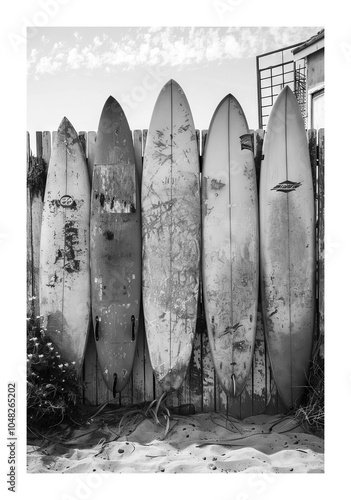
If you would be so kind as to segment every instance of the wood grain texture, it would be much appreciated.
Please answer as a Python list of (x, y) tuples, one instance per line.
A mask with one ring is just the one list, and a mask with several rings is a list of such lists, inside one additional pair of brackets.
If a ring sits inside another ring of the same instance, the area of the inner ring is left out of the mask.
[[(33, 258), (32, 235), (32, 223), (31, 200), (31, 192), (30, 188), (27, 182), (26, 197), (26, 240), (27, 250), (26, 254), (27, 260), (27, 269), (26, 267), (27, 275), (27, 317), (29, 318), (34, 315), (33, 306)], [(28, 178), (29, 168), (30, 170), (31, 160), (30, 136), (27, 131), (26, 144), (26, 153), (27, 157), (26, 172)]]
[(318, 316), (319, 334), (321, 337), (321, 346), (319, 354), (323, 359), (324, 357), (325, 318), (324, 314), (325, 300), (325, 133), (324, 129), (320, 129), (318, 135), (319, 158), (318, 169), (318, 254), (319, 258), (318, 269)]
[[(33, 316), (36, 317), (40, 315), (39, 290), (40, 247), (43, 205), (44, 192), (30, 192), (30, 206), (31, 228), (32, 261), (32, 266), (33, 270), (32, 275), (32, 308)], [(42, 159), (43, 161), (43, 151), (42, 132), (36, 132), (36, 157), (39, 164)], [(46, 166), (46, 172), (47, 170), (47, 164)]]
[(91, 184), (92, 182), (92, 175), (93, 171), (95, 154), (96, 136), (96, 132), (92, 131), (88, 132), (87, 154), (88, 169), (90, 182)]

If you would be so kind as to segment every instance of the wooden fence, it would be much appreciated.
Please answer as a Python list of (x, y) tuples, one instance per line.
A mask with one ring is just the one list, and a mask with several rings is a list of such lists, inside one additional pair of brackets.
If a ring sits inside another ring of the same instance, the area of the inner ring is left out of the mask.
[[(178, 391), (167, 398), (167, 405), (175, 407), (192, 404), (196, 412), (222, 411), (239, 418), (243, 418), (261, 413), (275, 414), (284, 411), (271, 372), (264, 336), (260, 303), (254, 354), (251, 373), (244, 392), (237, 398), (227, 397), (217, 381), (211, 356), (206, 328), (203, 303), (200, 292), (197, 325), (192, 356), (186, 379)], [(27, 191), (27, 285), (28, 315), (39, 316), (38, 282), (40, 233), (43, 199), (47, 169), (50, 158), (52, 141), (56, 132), (36, 132), (35, 150), (31, 151), (30, 137), (27, 133), (27, 170), (29, 181)], [(152, 400), (162, 394), (154, 379), (142, 319), (141, 321), (133, 370), (129, 384), (115, 400), (103, 381), (98, 364), (92, 328), (89, 335), (83, 371), (85, 386), (83, 401), (87, 404), (98, 405), (109, 401), (123, 406)], [(307, 131), (314, 184), (316, 207), (316, 251), (317, 255), (316, 282), (316, 319), (315, 338), (324, 337), (324, 129)], [(147, 130), (134, 130), (133, 136), (138, 176), (141, 180), (143, 158)], [(95, 132), (80, 132), (79, 136), (86, 154), (91, 179), (94, 161)], [(263, 139), (264, 135), (262, 130), (253, 131), (255, 148), (254, 153), (258, 181), (260, 169)], [(200, 154), (204, 150), (207, 133), (205, 129), (201, 134), (197, 131)], [(325, 356), (321, 348), (321, 355)]]

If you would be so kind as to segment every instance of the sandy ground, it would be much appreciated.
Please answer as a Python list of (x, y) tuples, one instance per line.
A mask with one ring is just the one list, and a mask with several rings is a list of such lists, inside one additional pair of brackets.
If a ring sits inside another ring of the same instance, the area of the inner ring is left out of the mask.
[(292, 419), (279, 415), (272, 416), (260, 415), (240, 421), (222, 414), (212, 413), (203, 413), (187, 416), (172, 416), (167, 436), (165, 436), (166, 421), (160, 420), (160, 424), (156, 424), (153, 420), (140, 418), (137, 414), (138, 421), (128, 422), (121, 428), (101, 417), (76, 430), (65, 440), (55, 437), (56, 442), (46, 443), (38, 441), (31, 441), (27, 448), (27, 472), (32, 473), (62, 473), (121, 472), (172, 473), (230, 473), (241, 472), (264, 473), (324, 473), (324, 440), (306, 432)]

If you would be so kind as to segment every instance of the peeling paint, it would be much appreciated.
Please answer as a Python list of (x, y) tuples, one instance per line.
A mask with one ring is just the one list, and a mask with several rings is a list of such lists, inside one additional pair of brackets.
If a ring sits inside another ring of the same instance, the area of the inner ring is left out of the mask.
[(211, 182), (211, 189), (218, 190), (222, 189), (225, 185), (224, 183), (216, 179), (212, 179)]
[(90, 187), (86, 161), (77, 134), (66, 118), (63, 118), (53, 143), (47, 178), (43, 209), (41, 230), (39, 283), (40, 311), (48, 334), (62, 356), (69, 361), (74, 361), (78, 373), (82, 366), (90, 317), (89, 254), (89, 246), (87, 240), (87, 234), (89, 230), (89, 213)]
[[(122, 109), (115, 99), (110, 97), (106, 102), (102, 112), (97, 136), (92, 185), (90, 239), (92, 251), (91, 268), (93, 317), (96, 313), (101, 317), (100, 340), (96, 344), (99, 363), (102, 369), (106, 365), (110, 367), (109, 373), (104, 375), (104, 380), (109, 389), (117, 394), (125, 387), (129, 380), (134, 358), (136, 342), (132, 340), (131, 316), (134, 316), (135, 341), (137, 338), (139, 323), (141, 278), (141, 224), (134, 151), (131, 133)], [(104, 123), (110, 123), (107, 131), (104, 127)]]
[[(215, 112), (207, 138), (202, 174), (204, 179), (203, 216), (203, 294), (208, 327), (209, 341), (217, 377), (227, 395), (233, 396), (233, 375), (235, 379), (236, 397), (242, 392), (248, 377), (252, 360), (257, 318), (258, 282), (258, 221), (256, 176), (252, 151), (244, 146), (248, 145), (246, 139), (250, 138), (245, 117), (238, 102), (230, 94), (220, 104)], [(211, 185), (211, 189), (206, 185), (209, 181)]]
[[(146, 332), (150, 349), (151, 362), (159, 385), (165, 390), (176, 390), (181, 384), (190, 360), (193, 339), (195, 332), (199, 278), (200, 240), (200, 206), (199, 161), (197, 143), (192, 140), (195, 130), (185, 97), (181, 95), (177, 85), (173, 81), (160, 95), (156, 108), (160, 105), (161, 113), (153, 115), (159, 120), (151, 124), (148, 133), (144, 159), (142, 196), (143, 278), (143, 294)], [(173, 116), (170, 116), (170, 107), (171, 92)]]

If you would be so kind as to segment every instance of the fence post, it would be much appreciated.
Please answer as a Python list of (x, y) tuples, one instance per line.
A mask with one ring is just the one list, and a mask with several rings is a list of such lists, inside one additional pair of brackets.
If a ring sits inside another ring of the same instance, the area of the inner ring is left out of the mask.
[(317, 131), (314, 129), (310, 129), (307, 133), (308, 142), (310, 159), (311, 165), (313, 185), (313, 187), (315, 199), (317, 199), (317, 188), (316, 184), (317, 180)]
[(84, 156), (87, 160), (87, 133), (84, 131), (79, 131), (78, 136), (81, 143), (84, 155)]
[(254, 159), (256, 174), (257, 186), (258, 194), (259, 192), (259, 183), (260, 177), (261, 165), (263, 154), (263, 144), (265, 131), (263, 129), (259, 129), (254, 132)]
[[(33, 295), (36, 299), (33, 299), (33, 312), (35, 317), (40, 315), (39, 296), (39, 271), (40, 249), (41, 223), (42, 219), (43, 201), (44, 194), (45, 188), (31, 193), (31, 214), (32, 228), (31, 226), (32, 234), (32, 255), (33, 277)], [(47, 171), (47, 164), (48, 158), (43, 158), (43, 149), (42, 132), (36, 132), (36, 154), (38, 162), (44, 162), (46, 173)]]
[(318, 312), (319, 318), (319, 333), (321, 337), (321, 343), (320, 356), (324, 359), (324, 319), (325, 273), (324, 267), (325, 261), (325, 213), (324, 214), (325, 206), (325, 201), (324, 197), (325, 193), (324, 185), (325, 143), (324, 129), (320, 129), (318, 135), (318, 148), (319, 152), (318, 171), (318, 218), (319, 240), (318, 238), (319, 246), (318, 253), (319, 257), (318, 268), (318, 291), (319, 295), (318, 300), (319, 308)]
[[(27, 317), (31, 317), (34, 313), (33, 308), (33, 266), (32, 243), (32, 225), (31, 202), (31, 196), (30, 189), (27, 183), (27, 205), (26, 209), (27, 217), (27, 225), (26, 229), (27, 239)], [(30, 146), (30, 136), (28, 131), (26, 144), (27, 152), (27, 177), (29, 172), (30, 166), (31, 153)]]
[(96, 133), (97, 132), (91, 131), (88, 132), (87, 154), (88, 169), (89, 173), (90, 183), (92, 183), (92, 176), (94, 164), (95, 149)]

